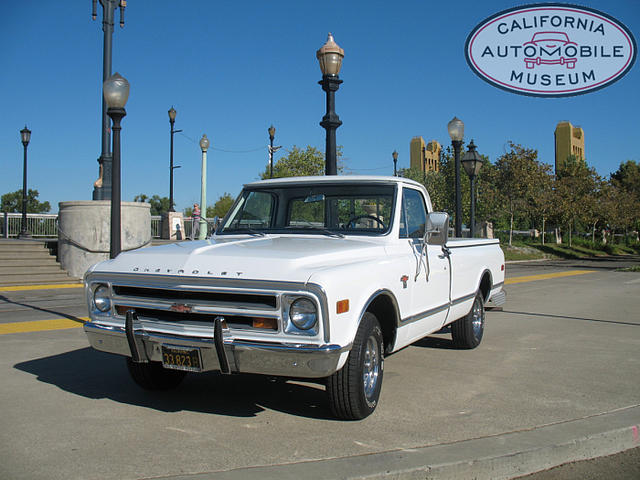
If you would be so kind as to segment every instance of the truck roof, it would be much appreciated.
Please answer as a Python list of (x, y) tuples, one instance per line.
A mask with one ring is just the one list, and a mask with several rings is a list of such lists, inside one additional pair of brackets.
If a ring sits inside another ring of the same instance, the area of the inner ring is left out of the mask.
[(368, 183), (374, 183), (397, 184), (402, 183), (424, 188), (421, 184), (408, 178), (391, 176), (359, 175), (331, 175), (329, 176), (316, 176), (294, 177), (287, 177), (264, 180), (248, 183), (243, 186), (247, 187), (251, 187), (282, 184), (321, 183), (355, 183), (359, 182)]

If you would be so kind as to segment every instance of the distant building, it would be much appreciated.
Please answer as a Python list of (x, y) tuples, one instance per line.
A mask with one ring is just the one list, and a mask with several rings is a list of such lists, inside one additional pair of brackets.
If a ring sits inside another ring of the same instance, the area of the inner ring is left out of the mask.
[(578, 126), (574, 127), (569, 121), (562, 121), (557, 124), (554, 135), (555, 137), (555, 168), (556, 172), (567, 160), (570, 156), (574, 156), (577, 160), (585, 161), (585, 146), (584, 133), (583, 129)]
[(442, 147), (436, 140), (432, 140), (426, 145), (423, 137), (419, 136), (413, 138), (410, 143), (410, 167), (421, 171), (424, 173), (430, 171), (439, 171), (440, 165), (440, 155)]

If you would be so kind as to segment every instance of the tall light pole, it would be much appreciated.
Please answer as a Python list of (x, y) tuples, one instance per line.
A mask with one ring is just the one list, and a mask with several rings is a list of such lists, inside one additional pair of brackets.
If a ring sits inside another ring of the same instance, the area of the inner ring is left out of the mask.
[(335, 111), (335, 94), (342, 82), (338, 76), (344, 56), (344, 50), (336, 44), (331, 33), (329, 33), (327, 41), (316, 53), (323, 76), (322, 80), (319, 83), (326, 94), (326, 113), (320, 124), (326, 131), (326, 155), (325, 175), (337, 175), (337, 159), (336, 130), (342, 123)]
[(269, 153), (269, 163), (270, 173), (269, 178), (273, 178), (273, 156), (274, 150), (273, 144), (276, 128), (272, 125), (271, 125), (268, 130), (270, 140)]
[[(112, 185), (112, 163), (110, 127), (110, 122), (107, 110), (108, 107), (104, 98), (102, 100), (102, 125), (101, 140), (102, 144), (101, 155), (98, 160), (100, 167), (99, 179), (94, 183), (93, 200), (107, 200), (110, 198)], [(104, 33), (103, 44), (103, 83), (111, 76), (112, 60), (112, 39), (114, 28), (115, 9), (120, 7), (120, 27), (124, 28), (124, 15), (126, 4), (126, 0), (99, 0), (103, 10), (103, 17), (102, 28)], [(96, 21), (97, 15), (97, 0), (92, 0), (92, 19)]]
[(113, 149), (111, 204), (110, 253), (110, 258), (115, 258), (121, 251), (121, 178), (120, 135), (121, 128), (120, 123), (123, 117), (126, 116), (125, 106), (128, 99), (130, 86), (127, 80), (116, 72), (103, 83), (103, 92), (105, 100), (108, 106), (107, 112), (113, 123), (112, 129), (113, 135)]
[(468, 146), (468, 151), (463, 155), (462, 163), (470, 179), (471, 198), (470, 221), (470, 237), (475, 237), (475, 179), (479, 172), (482, 166), (482, 160), (476, 149), (476, 147), (472, 139), (471, 142)]
[(455, 116), (448, 124), (448, 132), (450, 136), (454, 150), (455, 166), (455, 237), (462, 237), (462, 224), (461, 201), (460, 172), (460, 152), (464, 135), (464, 123)]
[(199, 143), (202, 153), (202, 162), (201, 185), (201, 196), (200, 207), (201, 211), (199, 224), (198, 239), (203, 240), (207, 238), (206, 205), (206, 192), (207, 162), (207, 151), (210, 145), (211, 144), (204, 133)]
[(31, 131), (26, 126), (20, 131), (22, 144), (23, 144), (23, 178), (22, 201), (22, 209), (21, 230), (18, 236), (19, 239), (31, 238), (31, 235), (27, 228), (27, 155), (27, 148), (30, 141)]
[(392, 156), (394, 164), (394, 176), (397, 176), (397, 165), (398, 153), (395, 149), (392, 154)]
[(174, 134), (183, 131), (181, 130), (174, 130), (175, 119), (177, 114), (176, 110), (172, 106), (168, 112), (170, 124), (170, 177), (169, 200), (169, 211), (174, 213), (173, 188), (173, 173), (175, 168), (180, 168), (180, 166), (174, 166), (173, 154), (174, 148)]

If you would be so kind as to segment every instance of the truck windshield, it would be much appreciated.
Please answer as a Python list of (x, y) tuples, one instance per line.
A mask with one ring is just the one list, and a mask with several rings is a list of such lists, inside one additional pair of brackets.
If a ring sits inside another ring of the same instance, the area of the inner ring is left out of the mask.
[(376, 184), (319, 184), (266, 186), (243, 190), (217, 234), (246, 233), (250, 234), (281, 233), (312, 233), (342, 236), (347, 234), (368, 235), (382, 235), (390, 231), (396, 189), (394, 185)]

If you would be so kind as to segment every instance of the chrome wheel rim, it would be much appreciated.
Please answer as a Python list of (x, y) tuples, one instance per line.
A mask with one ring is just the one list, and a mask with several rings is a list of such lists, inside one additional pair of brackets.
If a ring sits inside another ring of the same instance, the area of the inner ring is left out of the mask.
[(473, 333), (476, 338), (479, 339), (481, 338), (483, 333), (484, 315), (484, 310), (481, 301), (478, 299), (476, 299), (473, 306), (471, 324), (472, 322)]
[(364, 391), (366, 398), (370, 400), (374, 395), (378, 383), (380, 368), (380, 355), (378, 343), (374, 336), (370, 336), (367, 341), (367, 342), (364, 354), (363, 373), (363, 379)]

